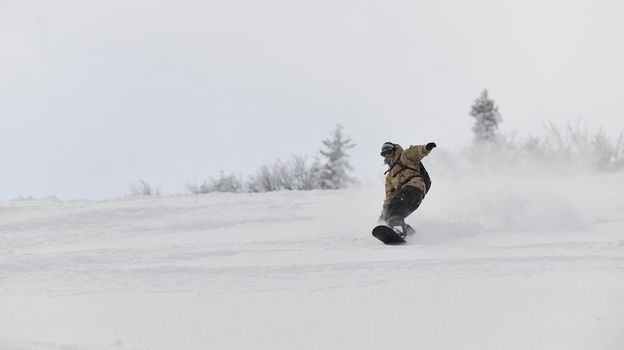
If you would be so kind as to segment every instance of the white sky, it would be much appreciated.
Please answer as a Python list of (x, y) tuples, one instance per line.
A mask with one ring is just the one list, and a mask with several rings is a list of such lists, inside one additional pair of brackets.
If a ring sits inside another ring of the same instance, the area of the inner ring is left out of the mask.
[(340, 123), (357, 144), (352, 157), (359, 178), (372, 178), (383, 169), (377, 150), (385, 140), (407, 145), (436, 141), (440, 147), (454, 148), (471, 142), (469, 107), (483, 88), (488, 88), (503, 114), (502, 131), (541, 132), (543, 122), (579, 121), (593, 128), (604, 127), (615, 132), (624, 129), (624, 4), (621, 0), (555, 0), (317, 1), (274, 0), (270, 1), (124, 1), (64, 0), (56, 1), (0, 0), (0, 199), (21, 196), (102, 197), (126, 194), (130, 183), (142, 178), (161, 187), (164, 193), (182, 193), (185, 183), (218, 175), (220, 170), (248, 175), (260, 165), (293, 155), (313, 155), (335, 124)]

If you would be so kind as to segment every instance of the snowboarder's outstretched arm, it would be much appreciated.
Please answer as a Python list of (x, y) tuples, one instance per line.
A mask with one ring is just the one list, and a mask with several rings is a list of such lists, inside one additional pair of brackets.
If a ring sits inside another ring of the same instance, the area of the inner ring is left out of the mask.
[(402, 158), (405, 157), (405, 160), (416, 164), (421, 161), (424, 157), (428, 155), (432, 149), (436, 147), (436, 143), (431, 142), (425, 145), (413, 145), (406, 149), (403, 154)]

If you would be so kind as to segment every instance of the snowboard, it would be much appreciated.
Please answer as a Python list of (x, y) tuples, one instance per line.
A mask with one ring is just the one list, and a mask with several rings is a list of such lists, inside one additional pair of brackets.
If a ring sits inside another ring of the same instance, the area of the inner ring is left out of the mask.
[(406, 241), (400, 236), (391, 228), (384, 225), (380, 225), (375, 227), (372, 231), (372, 235), (387, 245), (396, 245), (406, 243)]

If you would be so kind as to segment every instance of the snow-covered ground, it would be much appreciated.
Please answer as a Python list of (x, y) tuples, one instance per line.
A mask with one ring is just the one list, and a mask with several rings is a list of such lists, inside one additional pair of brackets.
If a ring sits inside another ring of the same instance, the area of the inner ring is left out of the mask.
[(396, 349), (561, 349), (624, 350), (624, 174), (540, 178), (509, 176), (435, 179), (431, 193), (418, 211), (407, 220), (418, 230), (406, 246), (384, 246), (369, 234), (381, 208), (382, 186), (332, 191), (127, 198), (102, 201), (0, 200), (0, 349)]

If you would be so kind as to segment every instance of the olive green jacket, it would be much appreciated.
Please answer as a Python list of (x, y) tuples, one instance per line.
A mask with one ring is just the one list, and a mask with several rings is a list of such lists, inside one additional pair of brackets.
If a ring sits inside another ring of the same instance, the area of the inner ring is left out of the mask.
[(385, 198), (383, 206), (382, 217), (386, 219), (388, 206), (399, 190), (405, 186), (413, 186), (419, 188), (425, 195), (427, 192), (425, 182), (421, 176), (420, 171), (420, 161), (431, 152), (427, 150), (425, 145), (413, 145), (404, 150), (400, 145), (396, 144), (394, 157), (386, 176), (385, 187)]

